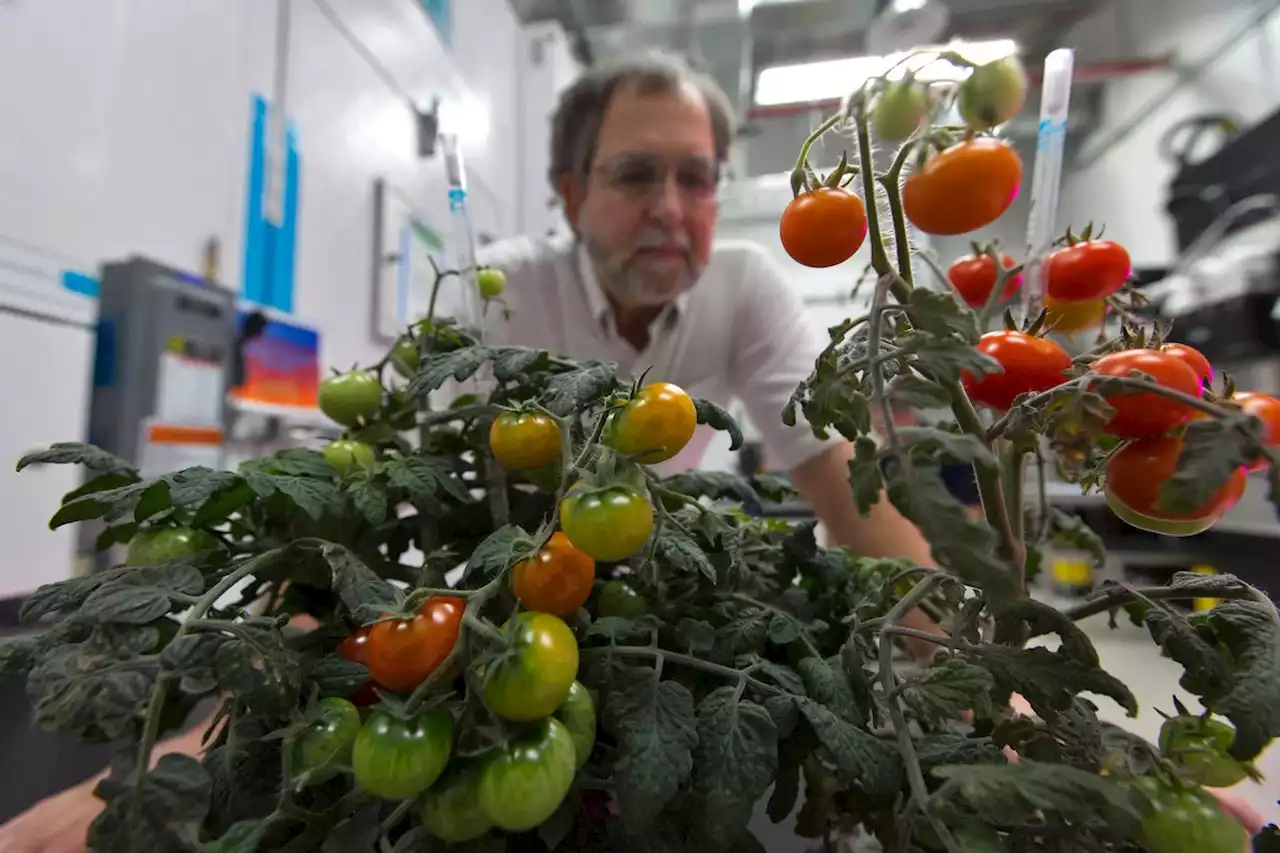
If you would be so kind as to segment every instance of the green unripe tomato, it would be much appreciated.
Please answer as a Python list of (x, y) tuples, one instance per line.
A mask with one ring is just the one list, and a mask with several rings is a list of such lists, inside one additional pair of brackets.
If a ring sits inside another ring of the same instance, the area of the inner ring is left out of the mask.
[(423, 825), (430, 834), (449, 844), (458, 844), (476, 839), (489, 831), (493, 826), (493, 822), (484, 811), (479, 802), (480, 781), (485, 765), (482, 760), (457, 759), (450, 764), (444, 773), (424, 796), (421, 811)]
[(348, 700), (330, 696), (318, 702), (313, 720), (297, 737), (292, 746), (294, 771), (303, 776), (305, 785), (320, 784), (336, 776), (345, 768), (350, 766), (353, 746), (361, 727), (361, 721), (358, 709)]
[(407, 337), (402, 337), (396, 341), (389, 356), (389, 360), (394, 370), (403, 378), (409, 379), (415, 375), (420, 365), (420, 354), (417, 342)]
[(589, 757), (595, 743), (597, 731), (597, 717), (594, 702), (588, 690), (579, 681), (574, 681), (565, 700), (556, 711), (554, 716), (567, 728), (574, 743), (577, 767), (582, 767)]
[(487, 299), (495, 298), (504, 292), (506, 284), (505, 272), (495, 268), (485, 268), (479, 270), (477, 274), (477, 285), (481, 296)]
[(927, 111), (927, 102), (924, 88), (909, 79), (889, 84), (878, 97), (871, 113), (872, 132), (877, 139), (887, 142), (898, 142), (907, 139), (921, 126)]
[(323, 448), (323, 458), (341, 474), (346, 476), (361, 468), (371, 468), (376, 462), (375, 450), (365, 442), (346, 439), (339, 439), (330, 442)]
[(376, 376), (365, 370), (354, 370), (325, 379), (321, 384), (318, 393), (318, 406), (325, 415), (337, 422), (348, 427), (358, 426), (361, 420), (372, 420), (381, 408), (382, 388)]
[(365, 722), (355, 740), (352, 753), (352, 764), (356, 782), (368, 793), (387, 799), (406, 799), (422, 793), (434, 783), (447, 766), (453, 748), (453, 718), (448, 712), (439, 709), (431, 710), (411, 720), (402, 720), (383, 710), (375, 709)]
[(1015, 56), (987, 63), (976, 68), (967, 80), (960, 85), (956, 103), (961, 116), (967, 125), (974, 130), (986, 130), (1003, 124), (1012, 118), (1021, 110), (1026, 98), (1028, 82), (1025, 70), (1020, 60)]
[(600, 617), (616, 617), (630, 619), (636, 619), (648, 613), (648, 605), (645, 599), (623, 580), (613, 580), (605, 583), (598, 595), (597, 610)]
[(1227, 752), (1235, 738), (1235, 730), (1229, 723), (1211, 718), (1203, 721), (1195, 715), (1179, 715), (1165, 721), (1161, 728), (1158, 742), (1161, 753), (1183, 771), (1183, 775), (1200, 785), (1220, 788), (1231, 787), (1248, 776), (1248, 766), (1230, 756)]
[(132, 538), (127, 546), (126, 564), (134, 566), (149, 566), (219, 548), (218, 540), (207, 532), (187, 527), (171, 527), (141, 531)]
[(547, 718), (535, 724), (488, 760), (480, 781), (479, 800), (484, 813), (500, 828), (512, 832), (519, 832), (531, 829), (546, 821), (556, 810), (571, 787), (575, 773), (575, 748), (570, 734), (560, 722), (553, 718)]

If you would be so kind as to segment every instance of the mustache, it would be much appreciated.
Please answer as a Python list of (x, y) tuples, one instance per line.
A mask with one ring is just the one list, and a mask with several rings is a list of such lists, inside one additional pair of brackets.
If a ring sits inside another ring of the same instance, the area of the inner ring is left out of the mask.
[(645, 232), (637, 240), (633, 246), (633, 254), (648, 249), (676, 249), (688, 256), (691, 251), (690, 241), (685, 237), (677, 233)]

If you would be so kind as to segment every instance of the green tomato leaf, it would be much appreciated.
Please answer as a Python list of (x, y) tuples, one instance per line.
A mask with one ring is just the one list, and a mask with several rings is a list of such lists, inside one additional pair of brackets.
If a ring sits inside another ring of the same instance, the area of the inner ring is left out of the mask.
[(178, 673), (181, 679), (179, 685), (183, 692), (190, 695), (203, 695), (217, 688), (216, 660), (217, 650), (229, 639), (224, 635), (211, 633), (187, 634), (178, 638), (167, 645), (161, 655), (161, 666), (168, 671)]
[(991, 737), (967, 736), (951, 733), (942, 733), (929, 736), (917, 743), (917, 756), (925, 773), (930, 773), (936, 767), (953, 764), (985, 764), (1002, 765), (1007, 763), (1008, 759), (1002, 749), (994, 743)]
[(277, 474), (332, 479), (338, 476), (338, 471), (325, 460), (321, 451), (308, 448), (293, 447), (283, 449), (257, 461), (267, 470)]
[(694, 398), (695, 409), (698, 423), (710, 426), (714, 429), (727, 432), (731, 440), (730, 451), (738, 451), (744, 443), (745, 439), (737, 423), (726, 410), (714, 402), (703, 398)]
[(1227, 573), (1207, 575), (1189, 571), (1181, 571), (1174, 574), (1169, 586), (1173, 588), (1207, 597), (1213, 597), (1226, 592), (1239, 592), (1245, 589), (1246, 585), (1235, 576)]
[(862, 435), (854, 441), (854, 458), (849, 461), (848, 466), (854, 498), (860, 513), (865, 516), (870, 513), (871, 509), (880, 500), (880, 496), (884, 489), (884, 481), (878, 458), (878, 446), (874, 439)]
[(554, 851), (564, 842), (574, 827), (580, 806), (580, 795), (575, 791), (571, 791), (561, 802), (554, 813), (537, 828), (538, 837), (546, 846), (548, 851)]
[(1227, 662), (1209, 636), (1205, 636), (1193, 626), (1184, 615), (1157, 601), (1152, 601), (1146, 610), (1143, 620), (1152, 638), (1170, 658), (1183, 666), (1184, 673), (1179, 682), (1184, 689), (1211, 702), (1225, 694), (1233, 683), (1233, 675)]
[(722, 626), (716, 629), (717, 646), (724, 651), (724, 656), (731, 657), (744, 653), (753, 652), (758, 653), (762, 651), (767, 634), (768, 620), (766, 616), (757, 610), (751, 614)]
[(199, 570), (185, 559), (155, 566), (141, 567), (115, 575), (88, 594), (81, 603), (79, 617), (92, 621), (144, 625), (164, 616), (185, 598), (204, 591), (205, 581)]
[(133, 510), (133, 521), (140, 523), (162, 512), (171, 508), (173, 504), (168, 483), (162, 479), (151, 483), (139, 496)]
[(1105, 547), (1100, 536), (1077, 516), (1055, 507), (1050, 507), (1054, 543), (1062, 547), (1081, 550), (1089, 554), (1096, 569), (1102, 569), (1106, 560)]
[(764, 706), (772, 718), (781, 738), (790, 738), (799, 721), (799, 711), (792, 696), (782, 695), (771, 695), (764, 700)]
[(713, 583), (718, 579), (715, 568), (708, 559), (704, 551), (692, 537), (673, 524), (663, 524), (654, 542), (654, 559), (665, 569), (680, 573), (700, 573)]
[(48, 449), (25, 454), (17, 463), (16, 470), (20, 472), (33, 465), (54, 464), (76, 464), (81, 465), (93, 472), (120, 475), (136, 480), (138, 476), (138, 469), (111, 453), (92, 445), (75, 442), (60, 442), (52, 444)]
[(255, 496), (253, 488), (238, 475), (227, 487), (213, 494), (197, 510), (192, 522), (194, 527), (206, 527), (222, 523), (235, 512), (251, 502)]
[(711, 651), (715, 642), (715, 628), (707, 622), (686, 617), (681, 619), (675, 630), (676, 641), (688, 651), (697, 654)]
[(95, 793), (108, 804), (90, 826), (87, 839), (89, 849), (106, 853), (129, 853), (146, 850), (155, 853), (174, 853), (199, 849), (202, 825), (208, 813), (212, 785), (210, 776), (197, 759), (181, 753), (170, 753), (160, 757), (155, 767), (146, 772), (136, 790), (131, 781), (110, 777), (99, 783)]
[(85, 496), (126, 486), (138, 479), (134, 476), (118, 472), (100, 474), (92, 478), (76, 489), (64, 495), (60, 502), (64, 504)]
[(898, 793), (903, 784), (904, 772), (901, 758), (893, 748), (863, 729), (840, 718), (829, 708), (810, 699), (796, 699), (798, 706), (817, 740), (849, 784), (856, 785), (869, 794), (876, 796), (892, 797)]
[(206, 842), (201, 848), (201, 853), (256, 853), (270, 824), (262, 818), (237, 822), (223, 835), (215, 841)]
[(769, 641), (775, 644), (784, 646), (798, 639), (802, 635), (801, 627), (797, 621), (788, 615), (774, 612), (769, 619), (768, 630)]
[(49, 523), (50, 529), (56, 529), (66, 524), (98, 518), (106, 518), (109, 522), (131, 516), (141, 496), (153, 485), (155, 481), (132, 482), (127, 485), (86, 495), (64, 503), (55, 513)]
[(956, 765), (935, 767), (932, 774), (947, 781), (935, 796), (939, 800), (954, 798), (962, 800), (981, 817), (1002, 825), (1023, 820), (1050, 820), (1108, 827), (1120, 838), (1125, 838), (1141, 818), (1135, 800), (1128, 790), (1116, 781), (1098, 774), (1059, 764), (1049, 764), (1025, 759), (1002, 765)]
[(789, 667), (754, 655), (743, 655), (737, 659), (736, 663), (739, 670), (754, 666), (753, 676), (774, 684), (791, 693), (805, 696), (806, 688), (801, 676)]
[(493, 372), (496, 379), (501, 382), (516, 382), (522, 380), (532, 374), (549, 370), (551, 366), (550, 355), (545, 351), (520, 347), (502, 347), (493, 360)]
[(778, 765), (773, 791), (766, 806), (766, 813), (774, 824), (782, 823), (794, 810), (799, 796), (801, 766), (810, 753), (806, 746), (797, 739), (789, 738), (782, 741), (779, 746)]
[(802, 402), (802, 410), (806, 420), (815, 434), (824, 438), (828, 436), (827, 429), (832, 428), (846, 438), (852, 440), (862, 435), (869, 435), (872, 431), (870, 400), (851, 383), (838, 375), (829, 379), (815, 383), (808, 390)]
[(359, 619), (373, 619), (382, 613), (397, 607), (403, 599), (402, 593), (394, 586), (379, 576), (362, 561), (355, 553), (340, 545), (325, 543), (321, 549), (321, 553), (331, 569), (333, 590), (351, 613)]
[(535, 543), (525, 529), (515, 524), (506, 524), (488, 536), (475, 548), (467, 562), (465, 577), (491, 578), (504, 571), (515, 563), (536, 553)]
[(558, 416), (566, 416), (579, 411), (618, 389), (617, 364), (587, 361), (579, 363), (578, 369), (556, 375), (548, 382), (542, 405)]
[(684, 495), (694, 497), (706, 497), (716, 500), (734, 500), (742, 503), (753, 504), (759, 502), (759, 495), (747, 480), (729, 472), (709, 470), (693, 470), (662, 479), (662, 488)]
[(817, 657), (806, 657), (799, 662), (797, 669), (810, 697), (833, 712), (844, 721), (860, 728), (866, 726), (872, 700), (869, 694), (856, 697), (849, 681), (846, 677), (841, 659), (837, 656), (827, 661)]
[(726, 849), (745, 830), (754, 806), (773, 782), (778, 763), (777, 746), (777, 730), (768, 712), (755, 702), (739, 699), (737, 687), (725, 686), (712, 691), (698, 707), (697, 745), (694, 757), (693, 791), (701, 797), (704, 837), (713, 849)]
[(447, 497), (461, 504), (471, 503), (471, 497), (456, 473), (453, 460), (448, 456), (414, 456), (395, 457), (379, 465), (380, 472), (386, 475), (392, 484), (405, 490), (412, 500), (431, 506), (444, 502)]
[(348, 482), (347, 489), (355, 507), (371, 525), (380, 525), (386, 520), (388, 509), (388, 499), (385, 486), (373, 472), (365, 470), (358, 473)]
[(339, 492), (333, 482), (311, 477), (275, 474), (249, 467), (244, 473), (245, 480), (259, 497), (270, 497), (278, 492), (283, 494), (316, 521), (321, 520), (328, 512), (340, 509), (341, 505)]
[(1240, 761), (1253, 761), (1274, 738), (1280, 737), (1280, 631), (1273, 606), (1268, 602), (1242, 600), (1223, 602), (1209, 611), (1205, 620), (1218, 641), (1226, 650), (1234, 664), (1235, 685), (1219, 699), (1206, 703), (1211, 710), (1228, 718), (1236, 729), (1236, 736), (1229, 750), (1230, 755)]
[(949, 407), (951, 401), (948, 392), (939, 385), (914, 374), (905, 373), (894, 377), (887, 387), (887, 395), (897, 405), (910, 409), (940, 409)]
[(345, 697), (350, 695), (367, 682), (370, 676), (366, 666), (346, 659), (340, 655), (333, 654), (312, 662), (307, 668), (305, 676), (306, 682), (315, 686), (320, 696), (330, 696)]
[(979, 376), (1000, 372), (1001, 368), (995, 360), (975, 349), (972, 344), (955, 337), (939, 337), (923, 331), (914, 331), (910, 340), (918, 342), (914, 354), (915, 362), (923, 372), (940, 381), (959, 381), (964, 371)]
[(767, 474), (757, 474), (750, 478), (750, 484), (757, 494), (767, 500), (779, 503), (794, 499), (798, 494), (795, 486), (789, 475), (778, 473), (771, 473)]
[(902, 699), (920, 719), (939, 724), (959, 719), (964, 711), (971, 710), (990, 713), (990, 694), (994, 686), (992, 675), (981, 667), (956, 658), (947, 657), (935, 662), (933, 666), (906, 681), (902, 689)]
[(481, 346), (470, 346), (448, 352), (430, 354), (425, 357), (418, 372), (409, 383), (405, 393), (408, 400), (420, 400), (441, 387), (451, 378), (456, 381), (461, 382), (473, 376), (479, 368), (493, 357), (495, 352), (492, 348)]
[(1176, 513), (1193, 512), (1209, 501), (1229, 477), (1252, 459), (1254, 449), (1261, 445), (1258, 422), (1243, 413), (1228, 418), (1195, 420), (1188, 424), (1182, 438), (1182, 446), (1173, 475), (1162, 486), (1159, 502), (1165, 510)]
[(603, 715), (604, 728), (617, 740), (618, 754), (614, 767), (614, 778), (617, 784), (616, 793), (624, 821), (637, 828), (650, 825), (690, 775), (693, 767), (693, 750), (698, 744), (697, 725), (692, 694), (684, 685), (673, 681), (655, 682), (651, 673), (645, 672), (643, 677), (607, 694)]
[(229, 471), (213, 470), (200, 465), (162, 476), (161, 481), (167, 484), (172, 505), (178, 507), (201, 506), (216, 495), (230, 490), (242, 481), (238, 475)]
[(957, 461), (992, 465), (995, 462), (990, 450), (981, 439), (966, 433), (955, 433), (929, 427), (903, 426), (895, 429), (900, 442), (912, 452), (914, 458), (919, 459), (925, 457), (953, 462)]
[(8, 638), (0, 641), (0, 682), (11, 675), (24, 674), (34, 666), (39, 648), (39, 644), (35, 638)]
[(1070, 709), (1076, 693), (1090, 692), (1111, 697), (1132, 716), (1136, 716), (1138, 708), (1136, 700), (1125, 684), (1097, 666), (1089, 666), (1063, 654), (1039, 647), (1025, 649), (994, 645), (981, 645), (970, 662), (986, 668), (994, 679), (997, 691), (993, 698), (1003, 703), (1013, 691), (1021, 694), (1042, 718)]
[(233, 694), (248, 708), (269, 718), (282, 716), (297, 704), (301, 683), (302, 665), (298, 657), (284, 646), (282, 636), (277, 630), (254, 627), (240, 624), (230, 639), (220, 645), (215, 652), (215, 667), (218, 683), (225, 690)]
[(380, 803), (375, 800), (364, 804), (356, 812), (339, 823), (328, 833), (320, 849), (322, 853), (352, 853), (352, 851), (371, 851), (377, 849), (378, 840), (382, 833), (380, 821)]
[(1042, 602), (1027, 599), (1003, 609), (998, 616), (993, 640), (997, 643), (1016, 646), (1025, 646), (1031, 639), (1048, 634), (1057, 634), (1061, 640), (1060, 653), (1088, 667), (1097, 667), (1100, 661), (1096, 650), (1088, 636), (1074, 621), (1057, 609)]
[(909, 317), (914, 328), (941, 338), (953, 337), (970, 346), (976, 345), (981, 334), (975, 313), (963, 305), (948, 292), (931, 290), (923, 287), (916, 287), (911, 292), (908, 304)]
[(45, 653), (28, 674), (27, 690), (33, 705), (35, 725), (42, 730), (60, 732), (91, 741), (115, 739), (130, 731), (141, 717), (152, 690), (157, 669), (154, 664), (137, 659), (137, 654), (124, 656), (118, 648), (105, 648), (92, 641), (56, 646)]

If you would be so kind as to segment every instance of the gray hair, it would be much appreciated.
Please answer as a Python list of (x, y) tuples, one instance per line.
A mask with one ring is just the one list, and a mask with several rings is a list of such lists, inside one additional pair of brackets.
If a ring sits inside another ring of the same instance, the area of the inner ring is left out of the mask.
[(566, 174), (587, 175), (594, 158), (605, 112), (614, 93), (623, 85), (634, 83), (642, 94), (656, 94), (672, 92), (685, 83), (695, 86), (704, 99), (711, 115), (717, 162), (726, 162), (735, 127), (732, 104), (725, 92), (709, 75), (695, 70), (680, 56), (653, 51), (622, 57), (589, 69), (562, 94), (552, 118), (551, 159), (548, 176), (553, 189), (559, 191), (559, 180)]

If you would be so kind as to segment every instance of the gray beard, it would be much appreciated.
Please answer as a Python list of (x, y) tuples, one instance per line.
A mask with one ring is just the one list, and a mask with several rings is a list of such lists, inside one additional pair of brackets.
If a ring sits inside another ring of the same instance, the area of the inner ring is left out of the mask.
[(638, 270), (610, 262), (604, 252), (588, 238), (578, 234), (578, 241), (584, 246), (602, 288), (622, 304), (632, 307), (652, 307), (666, 304), (691, 289), (701, 274), (701, 270), (690, 270), (687, 280), (671, 287), (652, 283)]

